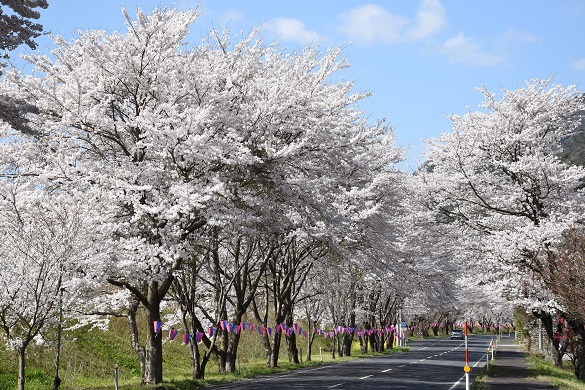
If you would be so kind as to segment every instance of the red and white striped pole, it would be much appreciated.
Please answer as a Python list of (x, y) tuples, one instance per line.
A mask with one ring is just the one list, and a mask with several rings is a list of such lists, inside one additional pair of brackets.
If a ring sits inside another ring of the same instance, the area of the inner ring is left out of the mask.
[(469, 362), (468, 343), (468, 323), (466, 320), (464, 325), (465, 347), (465, 367), (464, 367), (466, 383), (466, 390), (470, 390), (469, 374), (470, 370)]

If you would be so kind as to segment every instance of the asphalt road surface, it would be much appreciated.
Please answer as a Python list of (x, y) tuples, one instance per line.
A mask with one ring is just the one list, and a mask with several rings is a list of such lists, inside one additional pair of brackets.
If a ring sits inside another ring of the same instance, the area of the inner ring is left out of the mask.
[[(466, 389), (466, 380), (464, 375), (465, 357), (465, 341), (445, 339), (431, 339), (409, 342), (410, 351), (383, 356), (358, 359), (343, 363), (326, 365), (244, 380), (225, 385), (208, 387), (213, 390), (228, 389), (248, 390), (273, 389), (281, 390), (296, 389), (327, 389), (344, 390), (365, 389), (369, 390), (406, 389), (437, 390)], [(491, 335), (472, 335), (468, 337), (469, 365), (471, 369), (469, 380), (471, 384), (475, 376), (486, 363), (486, 351), (490, 345)]]

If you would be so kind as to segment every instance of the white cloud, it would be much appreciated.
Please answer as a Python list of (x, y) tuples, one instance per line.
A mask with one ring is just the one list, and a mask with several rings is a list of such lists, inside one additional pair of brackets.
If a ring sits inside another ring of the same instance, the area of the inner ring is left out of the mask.
[(419, 40), (429, 38), (441, 30), (446, 25), (445, 12), (440, 0), (422, 0), (414, 22), (407, 17), (394, 14), (381, 6), (374, 4), (365, 4), (338, 16), (339, 30), (357, 43), (370, 44), (377, 42), (388, 44)]
[(539, 42), (538, 38), (534, 35), (529, 33), (521, 32), (511, 28), (504, 33), (497, 37), (496, 42), (501, 45), (507, 45), (515, 43), (528, 44), (535, 44)]
[(231, 10), (222, 16), (223, 21), (224, 20), (228, 20), (226, 21), (233, 22), (238, 21), (243, 19), (244, 15), (244, 13), (238, 10)]
[(571, 62), (571, 67), (575, 70), (585, 70), (585, 58), (580, 58), (582, 59), (575, 60)]
[(440, 31), (446, 26), (445, 11), (440, 1), (441, 0), (423, 0), (419, 8), (416, 19), (416, 24), (407, 32), (407, 36), (411, 39), (417, 40), (426, 38), (435, 34)]
[(463, 33), (459, 33), (459, 34), (449, 39), (442, 44), (440, 50), (441, 52), (453, 61), (468, 65), (481, 66), (489, 66), (502, 64), (507, 62), (506, 57), (493, 51), (487, 51), (472, 37), (468, 37)]
[(321, 38), (319, 34), (313, 31), (310, 31), (305, 28), (304, 23), (297, 19), (291, 18), (276, 18), (268, 21), (264, 24), (268, 31), (276, 35), (279, 39), (298, 43), (303, 45), (310, 44), (317, 41)]
[(353, 9), (348, 12), (338, 16), (339, 28), (341, 32), (348, 36), (354, 41), (358, 43), (370, 44), (376, 41), (381, 41), (384, 43), (395, 43), (401, 41), (403, 28), (407, 25), (408, 21), (406, 18), (392, 14), (380, 6), (372, 4), (367, 4)]

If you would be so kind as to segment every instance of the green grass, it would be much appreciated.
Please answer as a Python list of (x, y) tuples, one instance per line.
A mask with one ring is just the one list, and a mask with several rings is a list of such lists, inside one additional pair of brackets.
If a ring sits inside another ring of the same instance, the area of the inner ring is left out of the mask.
[(568, 362), (565, 362), (562, 368), (556, 367), (552, 362), (546, 361), (540, 354), (529, 354), (529, 360), (531, 368), (537, 372), (537, 379), (548, 381), (561, 390), (585, 390), (585, 382), (575, 378), (572, 365)]
[[(535, 373), (535, 378), (541, 381), (549, 382), (560, 390), (585, 390), (585, 382), (575, 378), (572, 366), (569, 362), (565, 362), (562, 368), (556, 367), (551, 361), (546, 361), (541, 354), (531, 353), (528, 357), (531, 370)], [(489, 388), (486, 382), (491, 376), (497, 376), (499, 368), (496, 360), (496, 364), (490, 364), (489, 369), (484, 367), (481, 373), (476, 378), (472, 386), (472, 390), (485, 390)]]
[[(288, 363), (286, 343), (282, 343), (278, 368), (266, 368), (262, 340), (256, 332), (246, 332), (241, 339), (239, 351), (241, 373), (220, 374), (216, 363), (213, 359), (207, 364), (205, 381), (192, 381), (189, 353), (188, 348), (177, 339), (172, 342), (165, 342), (163, 346), (163, 374), (165, 382), (156, 386), (140, 386), (140, 366), (137, 357), (130, 344), (126, 319), (113, 319), (109, 331), (85, 328), (64, 332), (60, 368), (61, 390), (111, 390), (114, 386), (114, 366), (119, 365), (119, 382), (121, 390), (155, 389), (183, 390), (256, 376), (274, 373), (363, 357), (356, 341), (352, 349), (352, 356), (333, 359), (331, 355), (331, 341), (318, 337), (313, 347), (312, 361), (306, 362), (306, 341), (303, 337), (297, 340), (298, 348), (303, 351), (302, 364), (296, 365)], [(55, 348), (48, 342), (44, 345), (32, 345), (27, 352), (26, 390), (46, 390), (52, 387), (54, 371)], [(0, 390), (16, 389), (17, 384), (17, 353), (5, 350), (0, 338)], [(408, 350), (408, 347), (386, 351), (385, 354)], [(322, 360), (318, 349), (322, 347)], [(379, 355), (381, 353), (367, 354), (367, 356)]]

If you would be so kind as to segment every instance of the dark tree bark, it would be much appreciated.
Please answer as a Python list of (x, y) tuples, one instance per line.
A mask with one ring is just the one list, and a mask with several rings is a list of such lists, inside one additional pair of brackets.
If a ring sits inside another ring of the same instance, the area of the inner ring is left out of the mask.
[[(142, 384), (156, 384), (162, 382), (163, 375), (162, 368), (162, 335), (157, 335), (154, 330), (153, 323), (161, 320), (160, 305), (163, 299), (167, 293), (173, 280), (173, 272), (170, 272), (167, 276), (161, 283), (154, 281), (143, 282), (139, 288), (132, 285), (126, 282), (113, 279), (108, 279), (109, 283), (116, 286), (126, 288), (133, 294), (134, 300), (128, 314), (130, 330), (131, 343), (139, 359), (141, 365), (142, 379)], [(138, 339), (138, 329), (136, 321), (136, 315), (138, 307), (141, 303), (144, 308), (148, 322), (147, 326), (146, 341), (144, 346), (140, 345)], [(179, 267), (177, 263), (174, 268)]]

